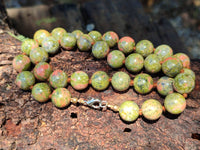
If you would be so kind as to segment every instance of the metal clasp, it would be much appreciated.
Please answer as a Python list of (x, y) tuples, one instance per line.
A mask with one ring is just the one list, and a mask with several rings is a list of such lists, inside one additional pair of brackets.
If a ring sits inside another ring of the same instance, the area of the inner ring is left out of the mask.
[(107, 108), (107, 101), (100, 101), (102, 100), (92, 98), (91, 100), (85, 101), (87, 105), (95, 109), (101, 109), (102, 108), (104, 110), (108, 109)]

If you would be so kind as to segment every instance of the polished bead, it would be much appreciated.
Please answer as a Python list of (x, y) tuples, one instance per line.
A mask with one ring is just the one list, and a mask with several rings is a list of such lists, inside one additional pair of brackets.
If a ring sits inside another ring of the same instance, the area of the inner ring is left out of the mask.
[(29, 90), (31, 86), (33, 86), (35, 83), (35, 78), (33, 74), (34, 73), (32, 73), (28, 71), (23, 71), (17, 75), (15, 82), (17, 86), (21, 89), (25, 90)]
[(183, 112), (186, 107), (186, 101), (185, 99), (181, 94), (177, 93), (173, 93), (168, 95), (167, 95), (164, 101), (164, 106), (167, 111), (172, 114), (179, 114)]
[(193, 76), (192, 77), (195, 81), (196, 76), (195, 78), (195, 73), (190, 69), (184, 68), (182, 69), (183, 73)]
[(50, 85), (54, 88), (63, 88), (67, 86), (67, 82), (68, 76), (64, 71), (60, 70), (56, 70), (50, 75), (49, 80)]
[(107, 32), (103, 35), (102, 39), (103, 41), (104, 39), (105, 43), (106, 41), (110, 48), (111, 47), (112, 47), (116, 45), (119, 40), (119, 39), (118, 35), (114, 32), (113, 31), (109, 31)]
[(100, 32), (96, 31), (91, 31), (87, 34), (96, 42), (97, 41), (101, 41), (102, 40), (102, 36)]
[(63, 88), (58, 88), (54, 90), (51, 97), (52, 102), (56, 107), (61, 108), (65, 107), (69, 105), (71, 100), (71, 95), (69, 91), (67, 89)]
[(21, 45), (21, 51), (27, 55), (29, 55), (31, 50), (40, 46), (38, 44), (35, 40), (31, 39), (27, 39), (23, 41)]
[(167, 45), (163, 44), (161, 45), (160, 45), (155, 49), (154, 54), (159, 55), (157, 56), (161, 59), (159, 60), (162, 61), (169, 57), (173, 55), (173, 51), (171, 47)]
[(60, 45), (65, 49), (68, 50), (72, 50), (76, 45), (76, 41), (77, 43), (76, 37), (71, 33), (67, 33), (63, 35), (60, 41)]
[(142, 105), (141, 110), (142, 108), (142, 113), (145, 118), (149, 120), (155, 120), (159, 118), (161, 116), (162, 112), (162, 106), (160, 102), (154, 99), (148, 99), (150, 100), (146, 100)]
[(125, 65), (128, 70), (132, 72), (139, 72), (143, 67), (144, 63), (144, 59), (142, 55), (136, 53), (132, 53), (134, 54), (131, 54), (127, 57), (125, 61)]
[(52, 37), (53, 36), (59, 43), (63, 35), (67, 33), (67, 32), (64, 28), (58, 27), (56, 28), (54, 28), (51, 33)]
[(112, 85), (115, 90), (120, 91), (124, 91), (128, 89), (130, 85), (130, 81), (131, 81), (130, 77), (127, 73), (123, 72), (117, 72), (112, 76), (111, 83)]
[(12, 64), (14, 69), (19, 72), (28, 70), (30, 68), (31, 64), (30, 58), (25, 55), (17, 55), (13, 60)]
[(131, 101), (126, 101), (122, 103), (119, 108), (119, 114), (122, 120), (129, 122), (135, 121), (139, 116), (139, 108), (137, 104), (135, 102)]
[(41, 45), (43, 40), (47, 37), (51, 35), (50, 34), (47, 30), (41, 29), (39, 30), (37, 30), (34, 34), (34, 40), (38, 42), (39, 45)]
[(82, 51), (89, 51), (92, 45), (91, 36), (90, 38), (87, 34), (83, 34), (78, 38), (77, 43), (78, 48)]
[(174, 89), (173, 91), (173, 85), (174, 79), (172, 78), (170, 78), (166, 76), (162, 77), (157, 81), (157, 90), (161, 95), (165, 96), (169, 94), (173, 93)]
[(44, 62), (42, 62), (38, 63), (34, 68), (33, 71), (34, 75), (38, 80), (43, 81), (47, 80), (52, 72), (52, 68), (48, 63)]
[(135, 42), (131, 37), (125, 36), (127, 37), (123, 37), (119, 40), (118, 45), (119, 50), (126, 54), (133, 52), (135, 46)]
[(79, 30), (75, 30), (71, 33), (76, 37), (77, 41), (80, 37), (80, 36), (84, 34), (82, 31)]
[(134, 78), (134, 89), (139, 93), (144, 94), (148, 93), (152, 90), (153, 86), (153, 80), (151, 76), (147, 74), (143, 73), (139, 74)]
[(55, 54), (59, 49), (59, 42), (56, 40), (58, 39), (56, 39), (52, 36), (48, 36), (50, 37), (47, 37), (43, 40), (42, 45), (42, 46), (45, 50), (47, 53), (51, 54)]
[(111, 66), (113, 68), (120, 68), (122, 66), (125, 59), (125, 56), (121, 51), (117, 50), (113, 50), (113, 51), (109, 53), (107, 57), (107, 61), (110, 67)]
[(71, 98), (71, 102), (74, 104), (77, 104), (78, 102), (78, 98)]
[(98, 41), (93, 45), (92, 49), (92, 53), (95, 58), (101, 59), (106, 57), (109, 52), (110, 49), (109, 48), (108, 44), (106, 42), (102, 41)]
[(46, 102), (48, 100), (51, 93), (51, 90), (48, 84), (44, 83), (38, 83), (35, 85), (34, 86), (32, 90), (32, 94), (33, 98), (39, 102)]
[(147, 40), (143, 40), (139, 41), (136, 45), (136, 52), (140, 54), (144, 57), (146, 57), (150, 54), (153, 53), (154, 46), (153, 46), (152, 42), (151, 42)]
[(144, 62), (144, 66), (147, 72), (148, 71), (150, 73), (158, 73), (161, 69), (161, 65), (159, 57), (155, 54), (151, 54), (147, 56)]
[(87, 88), (89, 82), (89, 78), (87, 74), (85, 72), (81, 71), (77, 71), (75, 72), (71, 75), (71, 79), (70, 82), (73, 88), (77, 90), (82, 90), (86, 88)]
[(178, 53), (173, 56), (178, 57), (176, 58), (180, 59), (181, 63), (182, 61), (183, 68), (188, 68), (189, 70), (190, 66), (190, 59), (186, 54), (182, 53)]
[(94, 73), (91, 78), (91, 83), (93, 88), (97, 90), (104, 90), (108, 87), (109, 83), (109, 76), (105, 73), (107, 72), (102, 71), (98, 71)]
[(45, 50), (45, 49), (41, 47), (37, 47), (39, 48), (32, 49), (30, 53), (30, 58), (32, 63), (36, 64), (40, 62), (44, 62), (48, 60), (48, 54)]

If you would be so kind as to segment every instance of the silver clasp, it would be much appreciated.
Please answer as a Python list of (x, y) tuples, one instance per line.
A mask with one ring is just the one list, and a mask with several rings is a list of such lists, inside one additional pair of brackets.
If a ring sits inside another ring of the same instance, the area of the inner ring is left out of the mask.
[(102, 100), (92, 98), (91, 100), (85, 101), (87, 105), (95, 109), (101, 109), (101, 108), (105, 110), (106, 108), (107, 110), (107, 101), (100, 101)]

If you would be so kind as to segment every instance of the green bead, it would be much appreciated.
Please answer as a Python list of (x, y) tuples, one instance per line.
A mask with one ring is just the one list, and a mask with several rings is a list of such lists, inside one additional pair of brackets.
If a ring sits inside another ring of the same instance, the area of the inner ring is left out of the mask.
[(181, 94), (177, 93), (174, 93), (167, 95), (164, 101), (164, 104), (165, 108), (169, 113), (174, 114), (179, 114), (183, 112), (186, 107), (186, 101), (185, 99)]
[(108, 44), (106, 42), (102, 41), (98, 41), (93, 45), (92, 49), (92, 53), (95, 58), (101, 59), (106, 57), (109, 52), (110, 49), (109, 48)]
[(153, 53), (154, 47), (152, 43), (153, 42), (151, 42), (147, 40), (143, 40), (139, 41), (136, 45), (136, 52), (140, 54), (144, 57), (146, 57), (150, 54)]
[(119, 114), (122, 120), (129, 122), (131, 122), (135, 120), (139, 117), (139, 108), (137, 104), (135, 102), (131, 101), (126, 101), (122, 103), (119, 108)]
[(104, 90), (108, 87), (109, 83), (109, 76), (105, 73), (107, 72), (102, 71), (98, 71), (94, 73), (91, 78), (91, 83), (94, 89), (99, 90)]
[(118, 50), (114, 50), (108, 54), (107, 59), (108, 64), (113, 68), (120, 68), (122, 66), (125, 59), (125, 55), (120, 51)]
[(176, 57), (182, 62), (183, 68), (188, 68), (189, 70), (190, 66), (190, 59), (186, 54), (182, 53), (178, 53), (174, 55)]
[(100, 32), (96, 31), (91, 31), (87, 34), (96, 42), (97, 41), (101, 41), (102, 40), (102, 36)]
[(40, 62), (44, 62), (48, 60), (48, 54), (45, 50), (45, 49), (41, 47), (37, 47), (39, 48), (32, 49), (30, 53), (30, 58), (32, 63), (36, 64)]
[(144, 57), (143, 59), (142, 55), (136, 53), (132, 53), (134, 54), (131, 54), (127, 57), (125, 61), (125, 65), (128, 70), (132, 72), (138, 72), (143, 68), (144, 62)]
[(158, 56), (160, 59), (160, 61), (163, 61), (167, 58), (173, 55), (173, 51), (171, 47), (167, 45), (164, 44), (159, 46), (155, 49), (154, 54), (158, 55)]
[(25, 90), (29, 90), (31, 86), (33, 86), (35, 83), (35, 78), (33, 74), (34, 73), (32, 73), (28, 71), (23, 71), (17, 75), (15, 82), (17, 86), (21, 89)]
[(87, 36), (89, 35), (84, 34), (80, 36), (77, 41), (77, 45), (81, 52), (82, 51), (89, 51), (92, 45), (91, 37)]
[(153, 80), (151, 76), (147, 74), (143, 73), (139, 74), (134, 78), (134, 89), (139, 93), (144, 94), (148, 93), (152, 90), (153, 86)]
[(157, 81), (157, 90), (161, 95), (165, 96), (169, 94), (173, 93), (174, 89), (173, 91), (173, 85), (174, 79), (172, 78), (170, 78), (166, 76), (162, 77)]
[(111, 83), (114, 89), (118, 91), (124, 91), (128, 89), (130, 85), (130, 81), (131, 81), (130, 77), (127, 73), (123, 72), (119, 71), (121, 72), (117, 72), (112, 76)]
[(183, 94), (185, 93), (189, 93), (193, 90), (195, 86), (195, 82), (191, 75), (183, 73), (181, 73), (177, 75), (174, 80), (174, 84), (172, 85), (174, 85), (174, 89), (179, 93)]
[(21, 51), (27, 55), (29, 55), (31, 50), (40, 46), (38, 44), (35, 40), (31, 39), (27, 39), (23, 41), (21, 45)]
[(123, 37), (119, 40), (118, 45), (119, 50), (126, 54), (133, 52), (135, 46), (135, 42), (131, 37), (125, 36), (127, 37)]
[(30, 68), (31, 64), (30, 58), (25, 55), (17, 55), (13, 60), (12, 64), (14, 69), (19, 72), (28, 70)]
[(41, 45), (43, 40), (47, 37), (51, 35), (50, 34), (47, 30), (41, 29), (39, 30), (37, 30), (34, 35), (34, 40), (38, 42), (39, 45)]
[(51, 90), (49, 86), (47, 85), (49, 84), (43, 83), (38, 83), (35, 85), (34, 86), (32, 90), (32, 94), (33, 98), (39, 102), (46, 102), (48, 100), (51, 93)]
[(147, 56), (144, 62), (144, 66), (146, 70), (150, 73), (158, 73), (161, 69), (162, 66), (161, 65), (159, 57), (155, 54), (149, 54), (151, 55)]
[(54, 90), (51, 97), (52, 102), (55, 106), (59, 108), (63, 108), (69, 105), (71, 100), (71, 95), (69, 91), (67, 89), (63, 88), (58, 88)]
[(54, 28), (51, 33), (52, 37), (53, 36), (59, 43), (63, 35), (67, 33), (65, 29), (60, 27), (56, 27), (58, 28)]
[(52, 68), (48, 63), (44, 62), (42, 62), (38, 63), (34, 68), (33, 71), (34, 75), (38, 80), (43, 81), (47, 80), (52, 72)]
[(80, 36), (84, 34), (82, 31), (79, 30), (75, 30), (71, 33), (76, 37), (77, 41), (80, 37)]
[(76, 37), (71, 33), (67, 33), (63, 35), (60, 41), (60, 45), (65, 49), (68, 50), (72, 50), (76, 45), (76, 41), (77, 43)]
[(182, 68), (182, 64), (180, 60), (173, 56), (167, 58), (163, 61), (162, 66), (162, 70), (164, 74), (170, 77), (175, 77), (179, 72), (180, 74), (180, 72)]
[(49, 81), (50, 85), (54, 88), (63, 88), (67, 86), (67, 82), (68, 76), (66, 73), (61, 70), (55, 70), (50, 76)]
[(118, 35), (114, 32), (113, 31), (109, 31), (107, 32), (103, 35), (102, 40), (106, 42), (109, 46), (110, 47), (112, 47), (116, 45), (119, 40), (119, 39)]
[(77, 90), (82, 90), (86, 88), (87, 88), (89, 82), (89, 78), (87, 74), (85, 72), (81, 71), (77, 71), (75, 72), (71, 75), (71, 79), (70, 82), (73, 88)]
[(50, 37), (47, 37), (43, 40), (42, 45), (42, 46), (45, 50), (47, 53), (51, 54), (55, 54), (59, 49), (59, 42), (52, 36), (48, 36)]
[(184, 68), (182, 69), (184, 74), (187, 74), (192, 76), (193, 80), (195, 80), (195, 73), (190, 69)]

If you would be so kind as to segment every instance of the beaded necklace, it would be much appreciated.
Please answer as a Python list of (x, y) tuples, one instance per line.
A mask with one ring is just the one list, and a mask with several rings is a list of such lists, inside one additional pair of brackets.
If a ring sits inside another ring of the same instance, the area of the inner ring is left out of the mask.
[[(173, 54), (171, 47), (167, 45), (160, 45), (155, 49), (152, 43), (147, 40), (139, 41), (136, 45), (134, 40), (130, 37), (126, 36), (120, 39), (116, 33), (112, 31), (106, 32), (103, 36), (97, 31), (92, 31), (87, 34), (83, 34), (80, 30), (76, 30), (71, 33), (67, 33), (65, 29), (59, 27), (54, 29), (51, 33), (43, 29), (36, 31), (34, 35), (34, 39), (28, 39), (24, 41), (21, 46), (22, 53), (13, 59), (13, 68), (19, 72), (15, 82), (20, 89), (27, 90), (32, 90), (32, 95), (35, 100), (39, 102), (47, 102), (50, 98), (52, 102), (56, 107), (61, 108), (68, 106), (70, 103), (77, 104), (77, 103), (97, 109), (107, 110), (107, 108), (115, 112), (119, 112), (121, 119), (128, 122), (133, 122), (142, 114), (147, 120), (158, 120), (164, 110), (172, 114), (179, 114), (183, 112), (186, 107), (186, 100), (187, 94), (193, 90), (195, 85), (195, 73), (190, 69), (190, 59), (186, 54), (182, 53)], [(76, 45), (80, 51), (90, 51), (92, 48), (92, 55), (98, 59), (105, 59), (107, 56), (107, 61), (109, 66), (115, 69), (122, 67), (124, 65), (129, 72), (134, 73), (140, 72), (143, 66), (147, 72), (154, 74), (162, 71), (166, 76), (161, 77), (155, 84), (152, 78), (148, 73), (140, 73), (132, 80), (127, 73), (120, 71), (115, 73), (111, 78), (103, 71), (96, 71), (91, 78), (83, 71), (76, 71), (69, 77), (63, 70), (52, 70), (52, 68), (47, 62), (50, 53), (52, 55), (57, 53), (60, 46), (66, 50), (72, 50)], [(141, 110), (139, 107), (134, 101), (129, 100), (124, 102), (119, 106), (110, 104), (106, 101), (102, 101), (98, 99), (87, 100), (80, 98), (71, 97), (71, 93), (65, 88), (69, 83), (75, 90), (83, 90), (88, 87), (89, 83), (95, 90), (102, 91), (104, 90), (111, 84), (114, 90), (119, 91), (126, 91), (131, 85), (140, 94), (146, 94), (152, 91), (153, 87), (156, 87), (159, 94), (166, 96), (164, 102), (164, 107), (158, 100), (152, 99), (146, 100), (142, 105)], [(28, 71), (30, 68), (32, 62), (35, 66), (32, 72)], [(109, 50), (117, 44), (119, 50)], [(52, 93), (50, 86), (54, 89)], [(36, 80), (40, 82), (35, 84)], [(49, 80), (49, 84), (45, 83)]]

